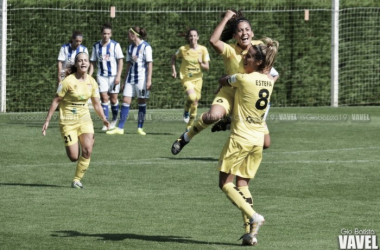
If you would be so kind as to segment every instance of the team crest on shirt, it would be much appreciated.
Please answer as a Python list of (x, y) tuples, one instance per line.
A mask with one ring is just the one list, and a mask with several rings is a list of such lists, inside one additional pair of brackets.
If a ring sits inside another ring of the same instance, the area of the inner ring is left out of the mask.
[(92, 84), (87, 84), (89, 91), (93, 90), (92, 89)]

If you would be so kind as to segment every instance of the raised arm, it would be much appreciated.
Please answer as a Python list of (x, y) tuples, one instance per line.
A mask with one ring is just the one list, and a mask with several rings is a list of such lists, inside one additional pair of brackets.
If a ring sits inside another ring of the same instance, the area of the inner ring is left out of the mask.
[(224, 42), (220, 40), (221, 35), (227, 23), (235, 14), (235, 12), (228, 10), (225, 15), (224, 17), (215, 29), (211, 36), (209, 41), (211, 45), (218, 54), (222, 53), (224, 48)]

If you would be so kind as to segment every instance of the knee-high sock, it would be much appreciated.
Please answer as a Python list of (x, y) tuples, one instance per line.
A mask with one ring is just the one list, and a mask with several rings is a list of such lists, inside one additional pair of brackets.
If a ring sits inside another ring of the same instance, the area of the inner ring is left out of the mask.
[(146, 112), (146, 103), (144, 104), (139, 104), (138, 107), (139, 105), (138, 118), (138, 128), (142, 128), (144, 123)]
[(118, 114), (119, 110), (119, 102), (118, 102), (114, 104), (111, 104), (112, 117), (112, 121), (116, 121), (117, 119)]
[[(253, 201), (252, 196), (249, 190), (249, 187), (247, 186), (241, 186), (243, 187), (238, 187), (240, 193), (246, 201), (251, 206), (253, 207)], [(250, 218), (247, 217), (243, 211), (242, 213), (243, 220), (245, 231), (245, 233), (250, 233)]]
[(109, 110), (108, 103), (101, 103), (101, 105), (103, 109), (104, 114), (107, 120), (108, 120), (109, 116)]
[(255, 212), (251, 206), (251, 205), (246, 202), (246, 201), (240, 193), (238, 188), (231, 182), (226, 184), (225, 184), (222, 189), (223, 191), (232, 202), (249, 218), (253, 218), (252, 217), (255, 213)]
[(82, 156), (81, 156), (78, 161), (77, 163), (75, 177), (74, 176), (74, 181), (78, 181), (80, 182), (89, 166), (90, 162), (90, 159), (87, 159)]
[(203, 113), (194, 123), (189, 130), (189, 133), (188, 131), (187, 136), (191, 139), (196, 135), (198, 134), (209, 126), (211, 125), (209, 125), (204, 123), (202, 119)]
[(194, 123), (194, 121), (196, 117), (197, 113), (197, 109), (198, 105), (191, 104), (190, 111), (189, 121), (187, 125), (187, 129), (190, 130), (191, 127)]
[(130, 105), (127, 103), (123, 103), (121, 107), (120, 114), (120, 119), (119, 121), (118, 128), (123, 129), (126, 121), (128, 117), (129, 113)]

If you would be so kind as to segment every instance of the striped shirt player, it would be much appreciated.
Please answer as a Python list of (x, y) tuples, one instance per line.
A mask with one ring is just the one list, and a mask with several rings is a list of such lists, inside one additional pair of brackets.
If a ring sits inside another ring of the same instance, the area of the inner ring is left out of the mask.
[[(117, 121), (117, 117), (119, 109), (118, 94), (120, 90), (120, 81), (123, 64), (124, 55), (119, 43), (111, 39), (112, 33), (112, 28), (109, 24), (102, 27), (102, 39), (94, 44), (90, 60), (94, 66), (94, 68), (96, 63), (97, 71), (97, 80), (99, 87), (102, 102), (102, 106), (105, 114), (108, 120), (109, 114), (109, 99), (111, 103), (112, 120), (110, 127), (111, 129), (115, 127)], [(109, 130), (104, 125), (102, 129), (104, 131)], [(92, 73), (90, 70), (90, 76)]]
[(60, 72), (60, 81), (62, 81), (65, 77), (65, 71), (66, 69), (71, 67), (74, 63), (75, 56), (80, 52), (84, 52), (88, 54), (88, 49), (83, 45), (81, 45), (77, 46), (74, 50), (71, 43), (68, 43), (61, 46), (58, 57), (58, 61), (61, 63)]
[(153, 62), (152, 52), (152, 48), (148, 42), (142, 41), (137, 47), (133, 44), (129, 45), (127, 51), (127, 56), (126, 60), (130, 65), (130, 66), (126, 80), (123, 95), (129, 97), (133, 97), (136, 95), (140, 98), (149, 99), (149, 90), (146, 89), (147, 75), (147, 63)]
[(149, 97), (149, 92), (152, 82), (151, 82), (153, 66), (153, 53), (151, 45), (143, 39), (147, 36), (145, 29), (136, 26), (129, 29), (128, 34), (128, 39), (131, 44), (127, 47), (126, 68), (126, 79), (124, 84), (123, 97), (123, 102), (121, 106), (119, 124), (115, 129), (107, 132), (107, 134), (124, 134), (124, 125), (129, 114), (129, 110), (132, 98), (137, 96), (139, 109), (138, 114), (138, 126), (137, 133), (141, 135), (147, 135), (143, 130), (143, 124), (145, 119), (146, 109), (146, 101)]

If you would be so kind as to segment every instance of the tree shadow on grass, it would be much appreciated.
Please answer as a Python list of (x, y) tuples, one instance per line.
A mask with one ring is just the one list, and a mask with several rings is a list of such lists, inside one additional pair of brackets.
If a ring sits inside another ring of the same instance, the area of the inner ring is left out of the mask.
[(49, 187), (62, 188), (67, 186), (50, 185), (48, 184), (35, 184), (19, 183), (0, 183), (0, 186), (17, 186), (34, 187)]
[(139, 240), (157, 242), (168, 242), (189, 244), (208, 245), (216, 245), (233, 246), (237, 246), (237, 244), (226, 243), (216, 242), (210, 242), (193, 240), (189, 237), (174, 236), (150, 235), (128, 234), (129, 233), (123, 234), (110, 234), (106, 233), (102, 234), (91, 234), (83, 233), (76, 231), (67, 230), (65, 231), (56, 231), (50, 236), (55, 237), (89, 237), (100, 238), (97, 240), (106, 241), (120, 241), (128, 239), (132, 239)]

